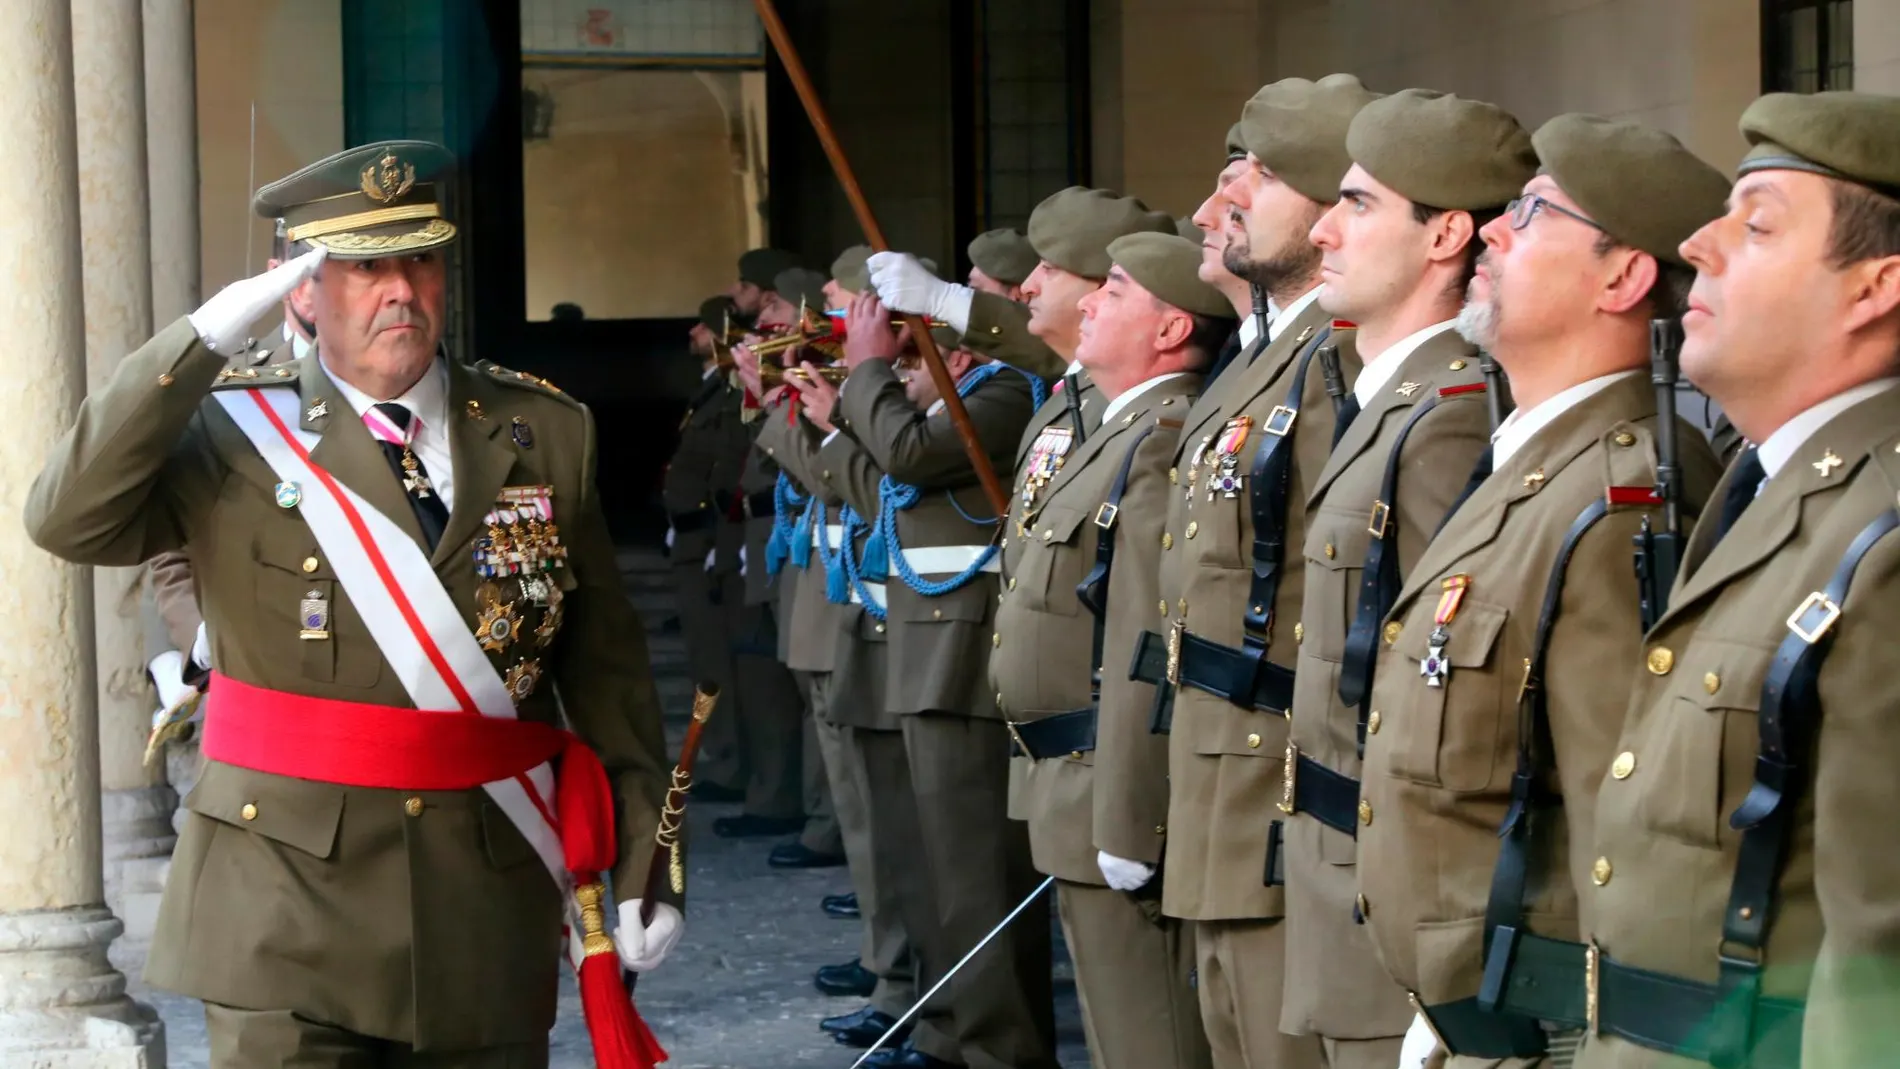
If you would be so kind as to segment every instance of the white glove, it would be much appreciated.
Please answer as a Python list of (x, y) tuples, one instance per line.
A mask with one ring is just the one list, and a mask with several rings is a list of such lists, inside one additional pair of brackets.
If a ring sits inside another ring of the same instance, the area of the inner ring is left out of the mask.
[(880, 252), (872, 255), (867, 262), (870, 282), (882, 302), (893, 311), (922, 315), (945, 322), (961, 333), (968, 330), (974, 292), (970, 287), (938, 279), (916, 258), (906, 253)]
[(619, 923), (614, 932), (616, 949), (625, 968), (636, 973), (644, 973), (660, 965), (683, 935), (683, 915), (674, 907), (665, 903), (657, 903), (651, 924), (643, 927), (640, 920), (643, 899), (634, 899), (619, 904)]
[(1098, 851), (1098, 867), (1110, 888), (1123, 892), (1134, 892), (1148, 883), (1155, 873), (1155, 866), (1142, 862), (1120, 858), (1103, 851)]
[(327, 251), (320, 247), (256, 276), (229, 284), (187, 317), (206, 347), (221, 354), (232, 355), (244, 349), (250, 326), (266, 313), (278, 308), (292, 290), (315, 274)]
[(670, 524), (666, 532), (664, 543), (666, 548), (670, 551), (674, 546), (676, 533), (674, 528)]
[(704, 571), (709, 574), (713, 572), (715, 565), (717, 549), (716, 548), (708, 551), (704, 561)]
[(182, 681), (183, 656), (176, 650), (163, 652), (150, 662), (148, 669), (158, 694), (161, 713), (174, 707), (195, 690)]
[(739, 566), (738, 575), (743, 578), (746, 574), (747, 558), (746, 553), (746, 549), (743, 545), (738, 548), (738, 556)]
[(1437, 1046), (1436, 1038), (1422, 1015), (1416, 1015), (1414, 1021), (1404, 1036), (1398, 1069), (1420, 1069), (1433, 1054)]
[(202, 621), (198, 626), (190, 654), (191, 661), (199, 670), (209, 670), (211, 666), (206, 625)]

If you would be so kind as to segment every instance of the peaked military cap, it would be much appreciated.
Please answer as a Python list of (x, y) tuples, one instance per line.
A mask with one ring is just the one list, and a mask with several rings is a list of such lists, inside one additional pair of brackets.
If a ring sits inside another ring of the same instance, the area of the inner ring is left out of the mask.
[(1346, 138), (1351, 159), (1374, 178), (1416, 204), (1440, 209), (1474, 211), (1500, 208), (1516, 197), (1537, 171), (1537, 158), (1529, 135), (1515, 117), (1495, 105), (1430, 90), (1408, 89), (1371, 102), (1355, 117)]
[(1020, 285), (1036, 267), (1040, 258), (1027, 237), (1015, 228), (998, 228), (979, 234), (969, 245), (967, 251), (974, 266), (990, 278), (1007, 285)]
[(729, 296), (721, 295), (706, 299), (700, 306), (698, 316), (700, 322), (713, 332), (715, 336), (723, 339), (726, 326), (730, 322), (737, 323), (743, 321), (734, 301)]
[(1164, 213), (1148, 209), (1142, 201), (1106, 190), (1073, 186), (1049, 196), (1034, 209), (1028, 221), (1028, 238), (1041, 260), (1082, 277), (1098, 280), (1105, 279), (1112, 265), (1107, 246), (1118, 237), (1137, 232), (1175, 233), (1174, 219)]
[(1671, 135), (1643, 124), (1573, 113), (1549, 119), (1531, 138), (1542, 168), (1590, 219), (1616, 240), (1666, 261), (1684, 265), (1678, 246), (1703, 225), (1722, 214), (1729, 183), (1715, 168), (1698, 158)]
[(1202, 257), (1200, 244), (1174, 234), (1144, 233), (1123, 236), (1110, 243), (1108, 251), (1115, 265), (1155, 297), (1172, 306), (1193, 314), (1231, 320), (1237, 318), (1232, 304), (1218, 291), (1198, 278)]
[(763, 289), (772, 289), (779, 274), (791, 268), (802, 266), (802, 259), (793, 253), (773, 248), (759, 248), (746, 251), (738, 260), (739, 277), (742, 282), (754, 284)]
[(457, 235), (457, 227), (444, 215), (439, 189), (453, 177), (455, 157), (441, 145), (425, 141), (395, 140), (364, 145), (331, 155), (257, 190), (252, 209), (265, 218), (279, 220), (285, 240), (323, 247), (331, 259), (362, 260), (416, 252), (449, 244)]
[(828, 278), (822, 273), (805, 267), (793, 267), (781, 271), (776, 277), (772, 287), (783, 299), (794, 304), (801, 303), (813, 312), (825, 312), (827, 303), (824, 291), (824, 285)]
[(1751, 147), (1738, 169), (1740, 175), (1768, 169), (1801, 170), (1864, 186), (1890, 196), (1900, 197), (1900, 97), (1849, 91), (1831, 91), (1812, 94), (1773, 93), (1759, 98), (1742, 113), (1740, 130)]
[(1379, 98), (1351, 74), (1332, 74), (1316, 82), (1301, 78), (1286, 78), (1263, 87), (1246, 103), (1238, 128), (1241, 148), (1257, 158), (1279, 178), (1308, 199), (1330, 204), (1338, 199), (1340, 182), (1353, 162), (1346, 145), (1348, 130), (1361, 109)]
[(852, 246), (841, 252), (833, 262), (830, 269), (831, 278), (843, 288), (854, 294), (862, 293), (868, 286), (866, 262), (874, 250), (868, 245), (861, 244)]

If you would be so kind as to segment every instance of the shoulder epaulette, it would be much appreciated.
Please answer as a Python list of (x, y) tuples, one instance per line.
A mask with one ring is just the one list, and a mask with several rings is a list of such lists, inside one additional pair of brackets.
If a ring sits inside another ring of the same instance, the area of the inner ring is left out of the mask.
[(546, 379), (526, 372), (509, 369), (489, 361), (483, 360), (476, 363), (475, 367), (492, 381), (548, 395), (573, 405), (579, 405), (577, 401)]
[(231, 360), (217, 375), (212, 385), (212, 389), (256, 388), (270, 386), (295, 386), (299, 376), (298, 366), (294, 359), (273, 365), (251, 366), (249, 354), (245, 354)]
[[(1654, 437), (1652, 429), (1638, 422), (1617, 421), (1601, 434), (1596, 445), (1602, 452), (1602, 477), (1608, 487), (1653, 486), (1657, 479)], [(1639, 504), (1643, 502), (1620, 502), (1612, 499), (1611, 504), (1628, 503)]]
[(1476, 382), (1452, 385), (1441, 387), (1438, 391), (1438, 395), (1441, 399), (1476, 393), (1484, 393), (1488, 387), (1482, 381)]
[(1180, 419), (1157, 418), (1156, 426), (1168, 430), (1180, 430), (1184, 425), (1184, 421)]

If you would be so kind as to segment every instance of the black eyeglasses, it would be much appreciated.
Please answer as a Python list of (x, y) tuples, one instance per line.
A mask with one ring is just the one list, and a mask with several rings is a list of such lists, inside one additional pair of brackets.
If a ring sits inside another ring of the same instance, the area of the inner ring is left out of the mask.
[(1541, 209), (1548, 209), (1600, 231), (1607, 233), (1602, 226), (1585, 216), (1535, 194), (1526, 194), (1512, 200), (1507, 207), (1511, 229), (1521, 230), (1528, 226)]

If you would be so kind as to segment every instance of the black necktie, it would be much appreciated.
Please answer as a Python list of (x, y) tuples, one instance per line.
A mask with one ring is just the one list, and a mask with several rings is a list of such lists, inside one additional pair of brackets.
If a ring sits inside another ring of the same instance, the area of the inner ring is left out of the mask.
[(1733, 476), (1726, 492), (1719, 524), (1715, 538), (1710, 544), (1712, 549), (1729, 531), (1755, 497), (1766, 474), (1757, 449), (1750, 447), (1743, 452), (1736, 462)]
[(1361, 413), (1361, 406), (1356, 394), (1348, 393), (1343, 401), (1336, 409), (1336, 419), (1332, 443), (1335, 448), (1347, 431), (1353, 421)]
[(1473, 470), (1464, 489), (1454, 501), (1439, 524), (1438, 530), (1442, 531), (1463, 504), (1493, 474), (1493, 447), (1487, 446), (1478, 457)]
[[(442, 537), (449, 513), (435, 490), (425, 467), (409, 445), (401, 444), (379, 437), (379, 443), (391, 468), (400, 481), (416, 515), (430, 550), (434, 550)], [(372, 406), (402, 432), (406, 442), (411, 439), (412, 414), (408, 408), (395, 402), (384, 402)]]

